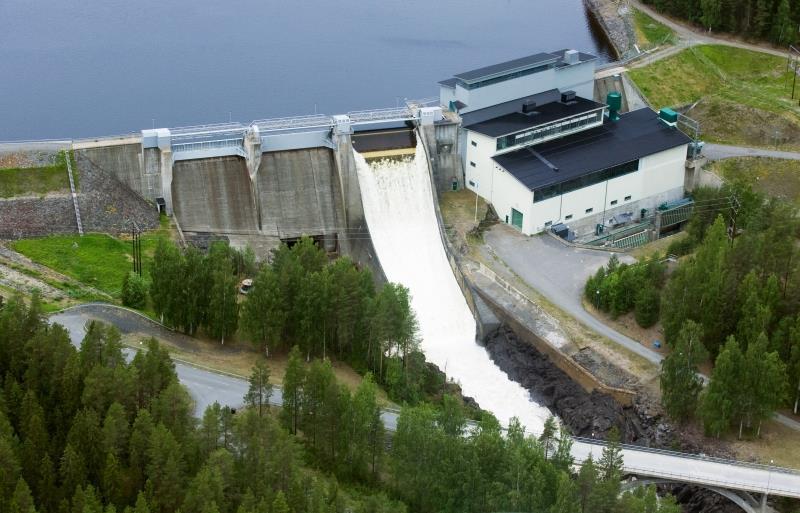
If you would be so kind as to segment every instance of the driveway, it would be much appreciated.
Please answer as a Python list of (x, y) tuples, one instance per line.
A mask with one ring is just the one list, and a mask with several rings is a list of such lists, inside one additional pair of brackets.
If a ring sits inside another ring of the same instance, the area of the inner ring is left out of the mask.
[(766, 149), (762, 148), (755, 148), (715, 144), (705, 144), (702, 150), (702, 154), (710, 160), (717, 160), (736, 157), (763, 157), (792, 160), (800, 160), (800, 153)]
[[(613, 253), (597, 250), (580, 249), (567, 246), (547, 235), (528, 237), (503, 224), (492, 227), (484, 236), (486, 243), (509, 267), (518, 276), (550, 301), (593, 331), (614, 341), (655, 364), (659, 364), (663, 356), (636, 341), (616, 331), (600, 321), (585, 310), (581, 301), (583, 290), (586, 280), (608, 261)], [(635, 259), (621, 253), (620, 258), (621, 262), (634, 263)]]

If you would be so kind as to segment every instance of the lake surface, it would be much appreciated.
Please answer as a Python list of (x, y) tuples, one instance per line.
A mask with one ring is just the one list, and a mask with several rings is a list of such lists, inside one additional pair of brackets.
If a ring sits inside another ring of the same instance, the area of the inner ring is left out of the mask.
[(344, 0), (332, 1), (226, 0), (221, 2), (176, 0), (83, 0), (0, 0), (0, 140), (71, 138), (127, 133), (154, 126), (167, 127), (318, 113), (333, 114), (362, 109), (393, 107), (404, 99), (438, 96), (437, 82), (455, 73), (541, 51), (551, 51), (568, 47), (591, 52), (608, 61), (611, 49), (591, 23), (581, 0)]

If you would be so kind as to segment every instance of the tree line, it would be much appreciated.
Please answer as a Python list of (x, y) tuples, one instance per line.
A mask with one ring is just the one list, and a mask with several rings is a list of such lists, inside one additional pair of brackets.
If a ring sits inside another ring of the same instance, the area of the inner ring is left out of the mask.
[(800, 4), (787, 0), (644, 0), (645, 4), (653, 5), (658, 10), (699, 25), (706, 29), (726, 32), (769, 41), (783, 46), (798, 41), (798, 27), (800, 23)]
[[(795, 207), (788, 202), (766, 198), (746, 185), (735, 183), (719, 189), (700, 189), (694, 192), (696, 207), (688, 225), (686, 238), (669, 246), (668, 253), (688, 254), (667, 277), (652, 261), (632, 266), (623, 266), (613, 262), (586, 283), (586, 296), (589, 301), (593, 290), (600, 290), (601, 306), (618, 313), (630, 306), (632, 294), (650, 287), (660, 287), (660, 306), (658, 313), (670, 353), (661, 366), (662, 403), (671, 417), (684, 421), (698, 414), (708, 433), (718, 436), (735, 427), (741, 437), (747, 432), (759, 436), (762, 422), (781, 406), (792, 405), (796, 411), (800, 397), (800, 257), (797, 242), (800, 235), (800, 224)], [(698, 368), (710, 358), (715, 364), (708, 386), (704, 387)]]
[(267, 367), (261, 363), (255, 366), (245, 398), (248, 408), (237, 412), (214, 403), (199, 420), (193, 417), (190, 397), (179, 384), (169, 354), (153, 339), (128, 362), (124, 359), (117, 330), (92, 321), (79, 350), (74, 347), (63, 327), (46, 325), (36, 298), (29, 307), (17, 297), (0, 308), (0, 372), (4, 378), (0, 396), (0, 510), (12, 513), (163, 513), (179, 511), (206, 513), (473, 512), (497, 510), (532, 510), (553, 513), (679, 512), (672, 498), (657, 500), (654, 487), (619, 496), (622, 468), (621, 449), (615, 438), (597, 461), (574, 462), (570, 455), (570, 438), (550, 420), (540, 438), (527, 435), (515, 420), (505, 434), (493, 416), (486, 414), (477, 425), (468, 425), (458, 401), (447, 397), (440, 408), (425, 404), (402, 409), (391, 445), (387, 449), (374, 384), (368, 376), (353, 394), (335, 382), (327, 359), (306, 363), (299, 349), (293, 349), (282, 390), (287, 404), (277, 415), (268, 407), (272, 393)]
[[(362, 373), (372, 372), (376, 381), (386, 388), (394, 400), (413, 403), (424, 397), (439, 393), (444, 385), (442, 377), (427, 364), (419, 348), (416, 317), (411, 307), (408, 289), (399, 284), (387, 283), (377, 288), (370, 270), (359, 268), (348, 256), (333, 260), (307, 236), (291, 247), (283, 244), (273, 251), (268, 262), (256, 263), (250, 252), (241, 253), (222, 243), (214, 243), (207, 254), (190, 247), (183, 251), (170, 241), (158, 240), (150, 271), (149, 295), (153, 310), (166, 324), (192, 335), (202, 328), (211, 336), (222, 341), (238, 332), (266, 354), (285, 352), (296, 344), (306, 360), (316, 357), (334, 357), (349, 364)], [(245, 297), (238, 294), (239, 280), (246, 276), (254, 276), (252, 289)], [(133, 275), (125, 283), (133, 284), (137, 278)]]

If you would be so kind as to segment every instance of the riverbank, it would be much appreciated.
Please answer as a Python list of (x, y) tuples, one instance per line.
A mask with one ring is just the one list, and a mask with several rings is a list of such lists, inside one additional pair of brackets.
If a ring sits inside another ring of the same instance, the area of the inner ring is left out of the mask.
[(618, 59), (622, 60), (630, 56), (635, 51), (635, 45), (637, 41), (632, 9), (625, 3), (619, 3), (614, 0), (584, 0), (584, 4), (591, 15), (602, 29), (615, 51)]

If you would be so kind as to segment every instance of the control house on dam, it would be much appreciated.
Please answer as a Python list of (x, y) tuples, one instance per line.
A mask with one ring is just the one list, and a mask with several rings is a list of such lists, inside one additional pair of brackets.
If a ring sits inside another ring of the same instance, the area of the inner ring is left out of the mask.
[(561, 224), (578, 233), (590, 232), (620, 219), (644, 218), (647, 212), (684, 196), (685, 164), (690, 138), (678, 130), (672, 111), (655, 112), (646, 108), (620, 115), (621, 96), (615, 92), (610, 93), (605, 104), (592, 101), (596, 57), (572, 50), (561, 50), (551, 53), (542, 53), (458, 74), (440, 83), (440, 103), (460, 117), (459, 141), (466, 186), (493, 205), (501, 220), (526, 234), (535, 234)]

